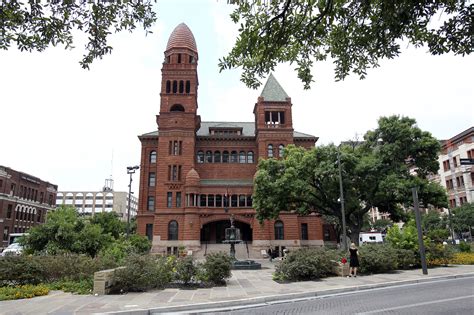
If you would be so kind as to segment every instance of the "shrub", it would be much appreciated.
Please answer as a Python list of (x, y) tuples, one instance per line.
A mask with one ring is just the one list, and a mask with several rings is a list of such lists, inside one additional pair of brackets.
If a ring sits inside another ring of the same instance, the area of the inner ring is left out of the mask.
[(47, 287), (51, 290), (60, 290), (65, 292), (69, 292), (77, 294), (90, 294), (93, 290), (93, 279), (94, 278), (90, 277), (85, 279), (77, 281), (67, 280), (61, 280), (46, 284)]
[(469, 253), (463, 252), (465, 253), (454, 253), (452, 258), (449, 261), (450, 264), (469, 265), (474, 265), (474, 253)]
[(197, 273), (197, 269), (193, 262), (193, 261), (192, 257), (183, 257), (185, 258), (180, 258), (176, 260), (175, 271), (175, 280), (183, 282), (184, 284), (188, 284), (195, 277)]
[(279, 263), (276, 267), (275, 277), (278, 279), (298, 281), (305, 280), (312, 280), (328, 276), (332, 271), (333, 260), (334, 252), (329, 252), (323, 249), (300, 249), (295, 251), (290, 252), (286, 258)]
[(432, 266), (445, 265), (449, 264), (450, 260), (453, 256), (453, 252), (451, 248), (451, 247), (440, 244), (429, 243), (426, 247), (426, 259), (428, 266)]
[(97, 258), (92, 259), (88, 256), (82, 255), (52, 256), (30, 256), (22, 255), (20, 256), (0, 258), (0, 285), (8, 285), (37, 284), (43, 282), (50, 282), (60, 280), (68, 280), (77, 281), (93, 277), (94, 272), (115, 267), (116, 263)]
[(32, 256), (21, 255), (19, 256), (7, 256), (0, 260), (0, 286), (11, 285), (21, 285), (30, 284), (35, 285), (40, 283), (44, 281), (44, 277), (42, 267), (37, 258)]
[(460, 242), (459, 245), (459, 250), (460, 252), (464, 252), (468, 253), (471, 252), (471, 245), (465, 242)]
[(0, 300), (10, 300), (27, 298), (31, 298), (37, 296), (41, 296), (46, 295), (50, 292), (47, 286), (41, 285), (23, 285), (21, 286), (10, 287), (8, 286), (4, 287), (0, 287)]
[(383, 244), (367, 244), (359, 248), (360, 273), (379, 273), (393, 270), (397, 269), (398, 261), (398, 256), (397, 249), (387, 245)]
[(200, 277), (201, 279), (204, 278), (208, 281), (212, 282), (216, 284), (221, 284), (225, 283), (225, 279), (230, 278), (231, 274), (232, 261), (230, 256), (222, 252), (216, 253), (211, 253), (206, 256), (206, 259), (202, 266), (205, 274)]
[(115, 283), (112, 289), (114, 291), (145, 291), (154, 288), (162, 288), (170, 282), (172, 278), (172, 266), (169, 265), (167, 258), (163, 257), (157, 257), (150, 255), (130, 255), (125, 262), (125, 268), (123, 269), (116, 270), (114, 277)]
[(409, 269), (419, 265), (420, 263), (419, 259), (418, 258), (415, 254), (413, 250), (399, 249), (394, 248), (396, 255), (397, 269)]

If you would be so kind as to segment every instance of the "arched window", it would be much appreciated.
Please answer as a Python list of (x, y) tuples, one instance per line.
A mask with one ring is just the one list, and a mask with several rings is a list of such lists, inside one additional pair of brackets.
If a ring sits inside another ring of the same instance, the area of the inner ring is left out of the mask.
[(151, 151), (150, 154), (149, 159), (149, 163), (156, 163), (157, 155), (156, 151)]
[(212, 163), (212, 151), (206, 151), (206, 162), (208, 163)]
[(247, 163), (254, 163), (254, 153), (251, 151), (247, 153)]
[(177, 91), (177, 82), (175, 79), (173, 82), (173, 93), (175, 93), (176, 95)]
[(172, 221), (170, 221), (168, 225), (168, 240), (178, 240), (178, 223), (174, 220)]
[(184, 81), (182, 80), (180, 81), (179, 82), (179, 92), (180, 94), (184, 93)]
[(282, 221), (276, 221), (274, 225), (275, 240), (283, 240), (284, 238), (284, 226)]
[(171, 83), (168, 79), (166, 82), (166, 93), (170, 93), (171, 89)]
[(186, 82), (186, 93), (189, 94), (190, 92), (190, 82), (188, 79)]
[(221, 163), (221, 155), (220, 151), (215, 151), (214, 154), (214, 163)]
[(237, 151), (232, 151), (231, 154), (231, 161), (229, 162), (233, 163), (237, 163), (238, 162), (238, 158)]
[(179, 104), (175, 104), (170, 108), (170, 112), (185, 112), (185, 110), (183, 106), (184, 105)]
[(274, 145), (270, 144), (269, 143), (268, 148), (267, 154), (269, 158), (272, 158), (273, 156), (273, 146)]
[(198, 151), (197, 156), (197, 163), (204, 163), (204, 152), (202, 151)]
[(229, 152), (227, 151), (223, 151), (222, 160), (223, 163), (228, 163), (229, 161)]
[(279, 157), (282, 158), (283, 156), (284, 149), (284, 145), (282, 144), (280, 144), (279, 147)]
[(239, 156), (239, 163), (246, 163), (246, 153), (244, 151), (240, 151)]

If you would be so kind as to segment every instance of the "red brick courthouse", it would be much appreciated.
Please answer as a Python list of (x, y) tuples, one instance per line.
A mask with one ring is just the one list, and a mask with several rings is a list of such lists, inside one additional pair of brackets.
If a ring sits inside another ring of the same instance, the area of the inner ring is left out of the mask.
[(259, 158), (279, 158), (284, 147), (290, 144), (311, 148), (315, 145), (317, 137), (294, 131), (292, 121), (292, 105), (291, 100), (274, 77), (270, 76), (254, 108), (255, 122), (203, 122), (197, 112), (198, 108), (197, 96), (198, 88), (198, 51), (193, 34), (185, 24), (180, 24), (173, 31), (168, 41), (162, 71), (160, 112), (156, 118), (159, 129), (139, 136), (142, 144), (138, 222), (138, 232), (152, 239), (154, 252), (175, 252), (179, 246), (184, 246), (195, 255), (202, 255), (216, 248), (228, 248), (220, 244), (224, 239), (225, 228), (230, 227), (229, 214), (235, 214), (236, 227), (240, 228), (244, 251), (249, 257), (258, 257), (262, 250), (270, 246), (277, 249), (305, 246), (322, 246), (329, 235), (329, 229), (323, 225), (321, 218), (315, 215), (304, 216), (288, 213), (281, 214), (278, 220), (266, 221), (262, 226), (255, 218), (256, 213), (252, 206), (253, 180)]

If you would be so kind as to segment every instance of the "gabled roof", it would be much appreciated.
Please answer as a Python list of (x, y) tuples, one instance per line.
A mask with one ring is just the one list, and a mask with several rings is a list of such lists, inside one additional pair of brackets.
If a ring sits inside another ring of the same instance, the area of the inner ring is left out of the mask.
[(286, 100), (289, 96), (286, 93), (273, 75), (274, 74), (270, 74), (260, 96), (264, 98), (264, 101), (275, 102), (286, 102)]

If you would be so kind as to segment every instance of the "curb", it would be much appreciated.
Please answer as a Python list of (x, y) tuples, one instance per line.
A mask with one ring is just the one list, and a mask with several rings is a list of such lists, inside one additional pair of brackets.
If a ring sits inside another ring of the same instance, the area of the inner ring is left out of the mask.
[[(214, 311), (225, 312), (240, 309), (244, 309), (273, 304), (278, 304), (296, 300), (305, 300), (320, 297), (324, 297), (343, 293), (347, 293), (403, 285), (432, 282), (440, 280), (446, 280), (453, 279), (474, 277), (474, 272), (464, 274), (456, 275), (436, 276), (423, 279), (424, 278), (417, 279), (393, 281), (375, 284), (366, 284), (337, 289), (332, 289), (321, 291), (314, 291), (275, 295), (216, 302), (210, 302), (164, 307), (118, 311), (102, 313), (93, 313), (96, 314), (108, 314), (131, 315), (145, 315), (165, 313), (184, 312), (188, 312), (192, 311), (199, 312), (204, 310), (210, 312)], [(244, 301), (246, 305), (242, 305)]]

